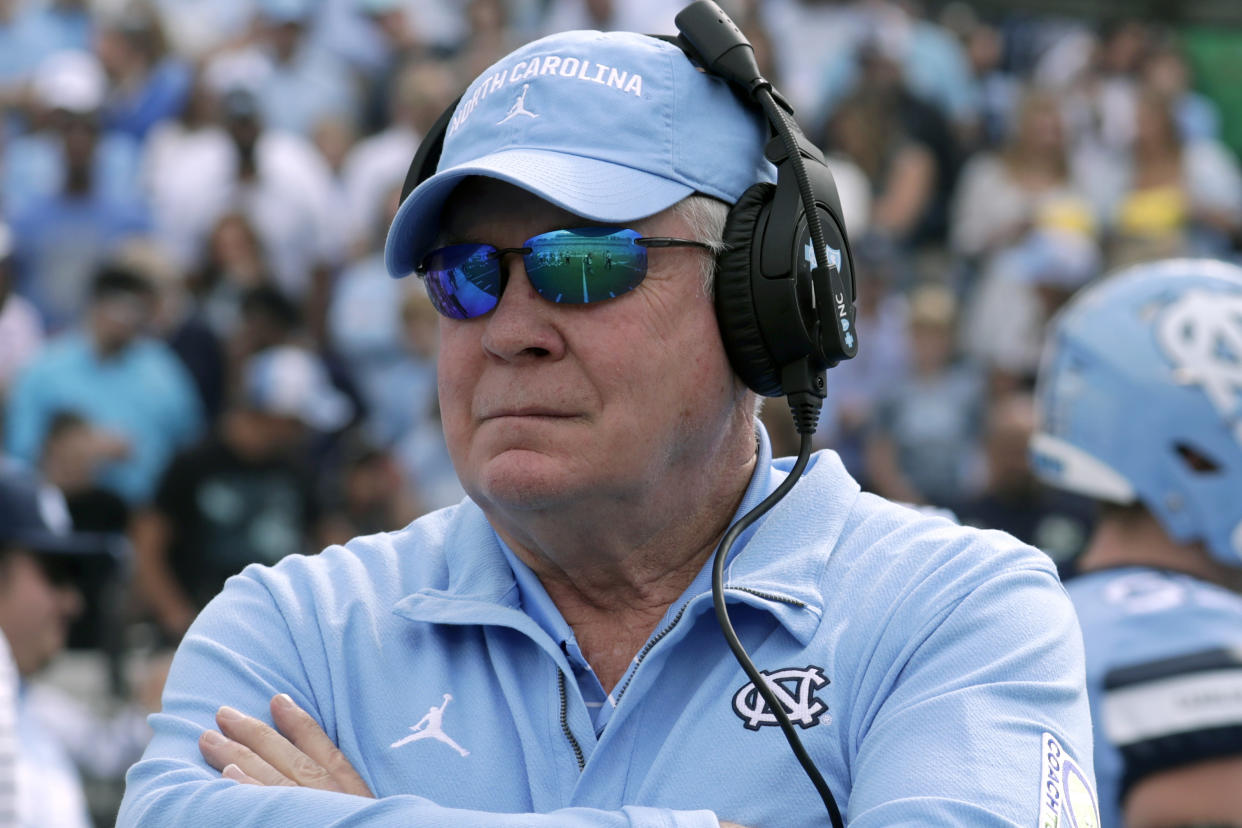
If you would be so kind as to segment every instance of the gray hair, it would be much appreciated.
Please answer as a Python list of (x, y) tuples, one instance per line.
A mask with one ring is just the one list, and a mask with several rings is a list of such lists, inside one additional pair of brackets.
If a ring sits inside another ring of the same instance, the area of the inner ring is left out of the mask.
[(716, 255), (727, 247), (723, 239), (723, 232), (730, 207), (724, 202), (712, 197), (696, 193), (684, 199), (673, 206), (672, 211), (688, 225), (690, 238), (705, 243), (710, 247), (712, 255), (702, 257), (702, 289), (707, 296), (714, 297), (715, 266)]

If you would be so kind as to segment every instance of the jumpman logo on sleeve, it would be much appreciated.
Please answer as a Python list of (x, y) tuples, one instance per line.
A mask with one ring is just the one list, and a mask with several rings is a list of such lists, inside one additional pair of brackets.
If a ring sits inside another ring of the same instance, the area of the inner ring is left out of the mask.
[(456, 750), (463, 757), (469, 755), (469, 751), (463, 748), (445, 733), (443, 729), (443, 722), (444, 710), (452, 699), (452, 695), (445, 693), (441, 706), (433, 706), (419, 722), (409, 728), (412, 732), (403, 738), (391, 744), (390, 748), (397, 748), (409, 743), (423, 739), (431, 738), (444, 743)]

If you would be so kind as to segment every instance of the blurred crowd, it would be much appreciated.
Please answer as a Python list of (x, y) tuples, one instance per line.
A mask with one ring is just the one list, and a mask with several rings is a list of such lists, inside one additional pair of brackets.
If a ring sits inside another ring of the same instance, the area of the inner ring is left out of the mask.
[[(416, 279), (390, 280), (381, 259), (384, 235), (419, 138), (476, 74), (516, 45), (550, 31), (581, 27), (672, 33), (679, 0), (0, 0), (0, 427), (4, 453), (33, 465), (63, 490), (77, 528), (127, 535), (132, 553), (121, 584), (88, 584), (70, 644), (109, 656), (109, 690), (119, 697), (152, 690), (123, 669), (127, 654), (173, 646), (206, 600), (238, 569), (402, 524), (462, 497), (442, 442), (435, 396), (436, 316)], [(756, 46), (761, 63), (829, 158), (840, 191), (858, 273), (860, 357), (833, 370), (820, 445), (835, 448), (865, 486), (895, 499), (953, 509), (964, 521), (1007, 529), (1065, 562), (1085, 541), (1092, 516), (1082, 504), (1037, 488), (1026, 466), (1033, 380), (1046, 321), (1079, 287), (1124, 264), (1177, 254), (1236, 258), (1242, 235), (1242, 181), (1236, 156), (1221, 142), (1221, 112), (1201, 92), (1176, 32), (1147, 21), (985, 17), (961, 2), (924, 6), (914, 0), (733, 0), (724, 3)], [(783, 405), (764, 411), (778, 449), (791, 437)], [(127, 757), (112, 757), (96, 775), (116, 775)]]

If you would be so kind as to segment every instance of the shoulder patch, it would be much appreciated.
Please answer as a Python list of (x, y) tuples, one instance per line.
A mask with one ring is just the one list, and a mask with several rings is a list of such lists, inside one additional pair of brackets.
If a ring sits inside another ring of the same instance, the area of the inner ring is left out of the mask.
[(1043, 732), (1041, 740), (1041, 766), (1040, 801), (1038, 828), (1100, 828), (1100, 819), (1093, 781), (1051, 733)]

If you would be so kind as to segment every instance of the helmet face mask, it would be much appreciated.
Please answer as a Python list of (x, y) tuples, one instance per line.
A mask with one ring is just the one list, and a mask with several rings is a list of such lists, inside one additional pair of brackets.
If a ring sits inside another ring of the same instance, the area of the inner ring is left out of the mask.
[(1242, 566), (1242, 268), (1208, 260), (1174, 260), (1137, 266), (1107, 279), (1079, 295), (1054, 321), (1042, 361), (1037, 396), (1040, 424), (1030, 446), (1035, 474), (1051, 485), (1114, 503), (1143, 503), (1176, 542), (1202, 542), (1214, 559), (1227, 565)]

